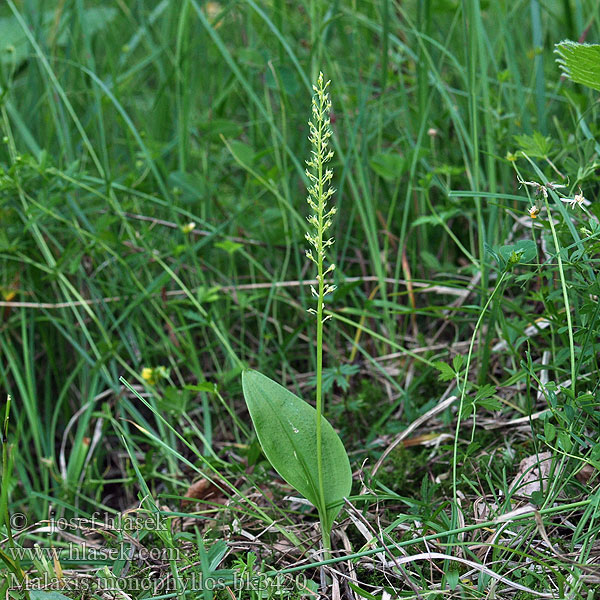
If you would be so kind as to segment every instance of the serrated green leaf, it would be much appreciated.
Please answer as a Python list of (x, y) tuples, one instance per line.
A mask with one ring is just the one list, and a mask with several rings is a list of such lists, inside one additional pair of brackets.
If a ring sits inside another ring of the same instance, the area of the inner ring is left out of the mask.
[(441, 374), (437, 377), (441, 381), (450, 381), (455, 378), (456, 374), (450, 365), (442, 361), (434, 361), (434, 366)]
[(492, 397), (487, 397), (489, 398), (484, 398), (477, 400), (477, 405), (481, 408), (494, 412), (500, 410), (502, 407), (502, 403), (498, 400)]
[(452, 364), (455, 371), (455, 372), (459, 372), (462, 366), (464, 360), (464, 356), (459, 354), (458, 354), (453, 357)]
[[(242, 384), (245, 400), (264, 454), (281, 477), (291, 485), (319, 509), (321, 504), (319, 495), (316, 443), (316, 409), (276, 382), (256, 371), (245, 371), (242, 376)], [(340, 510), (343, 499), (351, 493), (352, 474), (347, 454), (340, 438), (326, 419), (321, 416), (323, 480), (326, 508), (326, 527), (329, 532)]]
[(546, 137), (538, 131), (535, 131), (532, 136), (524, 134), (514, 136), (515, 141), (519, 145), (521, 150), (530, 157), (545, 158), (552, 152), (553, 142), (550, 137)]
[(460, 412), (460, 418), (463, 419), (467, 419), (473, 414), (474, 410), (474, 406), (472, 402), (469, 402), (462, 405)]
[(567, 40), (565, 40), (555, 45), (555, 51), (558, 55), (557, 62), (564, 75), (573, 81), (587, 86), (595, 90), (600, 91), (600, 45), (594, 44), (582, 44)]
[(480, 387), (476, 394), (476, 401), (492, 397), (496, 393), (496, 389), (492, 384), (487, 384), (481, 387)]

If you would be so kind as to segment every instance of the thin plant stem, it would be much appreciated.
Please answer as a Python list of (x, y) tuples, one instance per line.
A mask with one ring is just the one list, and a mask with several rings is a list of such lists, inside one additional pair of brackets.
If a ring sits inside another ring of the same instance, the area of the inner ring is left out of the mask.
[[(482, 309), (474, 329), (471, 339), (465, 367), (458, 412), (453, 449), (452, 470), (452, 483), (454, 506), (453, 515), (458, 507), (457, 467), (458, 459), (457, 452), (461, 421), (466, 395), (469, 371), (471, 363), (475, 340), (487, 311), (487, 310), (496, 294), (501, 287), (508, 272), (504, 271), (498, 280), (491, 294)], [(456, 380), (459, 381), (459, 376)], [(453, 518), (453, 525), (455, 524)]]
[(0, 523), (3, 519), (5, 522), (8, 542), (11, 548), (15, 546), (8, 511), (8, 492), (10, 485), (10, 473), (8, 439), (8, 426), (11, 402), (11, 396), (8, 394), (6, 403), (4, 420), (1, 432), (2, 440), (2, 490), (0, 493)]
[[(317, 332), (316, 349), (317, 353), (316, 376), (316, 440), (317, 460), (319, 492), (322, 509), (325, 514), (320, 516), (322, 534), (324, 549), (330, 546), (330, 538), (326, 531), (324, 520), (326, 520), (326, 508), (325, 499), (323, 478), (322, 433), (323, 400), (322, 393), (323, 349), (323, 322), (324, 286), (322, 248), (322, 237), (319, 237), (318, 244), (318, 293), (317, 316)], [(321, 229), (323, 213), (322, 207), (319, 206), (319, 226)], [(321, 183), (322, 168), (322, 162), (319, 160), (319, 180)], [(320, 194), (322, 194), (322, 188), (319, 182)]]
[(550, 206), (547, 198), (544, 194), (544, 200), (549, 217), (548, 219), (556, 252), (557, 261), (566, 316), (569, 345), (571, 380), (571, 388), (574, 398), (576, 391), (576, 367), (573, 328), (567, 285), (561, 254), (560, 245), (551, 214)]

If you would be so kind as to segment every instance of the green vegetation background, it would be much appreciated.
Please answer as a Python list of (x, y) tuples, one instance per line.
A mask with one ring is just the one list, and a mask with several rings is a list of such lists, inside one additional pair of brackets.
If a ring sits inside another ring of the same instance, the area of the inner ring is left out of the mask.
[[(374, 440), (396, 433), (437, 404), (446, 387), (434, 363), (465, 354), (476, 322), (498, 279), (497, 249), (518, 239), (542, 240), (525, 225), (534, 190), (518, 186), (515, 163), (526, 180), (550, 180), (581, 187), (591, 201), (597, 193), (596, 95), (560, 78), (552, 47), (563, 38), (597, 41), (600, 6), (593, 0), (440, 1), (161, 1), (7, 0), (0, 9), (0, 349), (1, 404), (10, 392), (14, 471), (9, 492), (13, 510), (25, 501), (29, 514), (42, 519), (55, 501), (73, 513), (125, 507), (135, 499), (142, 478), (153, 493), (183, 494), (194, 475), (171, 449), (229, 466), (258, 460), (241, 394), (240, 369), (250, 365), (311, 398), (315, 331), (309, 315), (311, 268), (304, 254), (307, 138), (312, 83), (320, 69), (331, 81), (336, 217), (333, 227), (337, 290), (329, 304), (336, 314), (326, 329), (328, 416), (355, 457), (379, 456)], [(531, 386), (543, 353), (557, 383), (573, 373), (559, 279), (551, 250), (545, 262), (536, 258), (493, 299), (476, 334), (482, 336), (469, 367), (475, 389), (491, 383), (506, 402), (479, 403), (483, 414), (518, 418), (541, 409)], [(597, 369), (595, 348), (593, 249), (584, 267), (574, 257), (567, 265), (577, 332), (577, 375)], [(562, 449), (589, 451), (585, 420), (553, 420), (543, 434), (563, 434)], [(551, 322), (530, 347), (526, 328), (543, 315)], [(422, 461), (408, 485), (427, 498)], [(558, 236), (570, 250), (579, 234), (564, 222)], [(121, 386), (122, 375), (146, 397), (146, 406)], [(451, 469), (449, 448), (440, 452), (439, 472)], [(520, 448), (521, 457), (539, 448), (535, 435)], [(384, 483), (402, 487), (405, 475), (401, 469)], [(459, 308), (452, 305), (466, 288), (474, 292)], [(457, 416), (446, 410), (441, 420), (447, 427)], [(138, 456), (140, 471), (131, 466), (131, 455)], [(593, 379), (581, 387), (596, 393)], [(559, 201), (556, 215), (568, 214)], [(492, 442), (481, 432), (480, 446)]]

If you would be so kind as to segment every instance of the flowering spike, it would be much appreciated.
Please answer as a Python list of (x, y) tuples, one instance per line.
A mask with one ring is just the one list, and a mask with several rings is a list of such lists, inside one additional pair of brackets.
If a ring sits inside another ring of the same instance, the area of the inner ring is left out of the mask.
[(336, 207), (327, 208), (327, 202), (333, 195), (335, 191), (330, 185), (333, 178), (333, 169), (324, 167), (326, 163), (331, 160), (334, 154), (329, 147), (329, 140), (332, 135), (329, 115), (331, 107), (328, 91), (329, 81), (325, 82), (324, 75), (320, 73), (317, 82), (313, 87), (314, 93), (312, 100), (312, 117), (309, 121), (309, 140), (312, 146), (309, 159), (305, 161), (307, 166), (306, 173), (309, 183), (307, 201), (312, 213), (306, 218), (312, 229), (305, 236), (309, 244), (314, 247), (315, 253), (310, 250), (306, 252), (307, 258), (316, 264), (318, 272), (317, 277), (318, 289), (311, 287), (312, 293), (318, 300), (318, 320), (322, 323), (322, 309), (324, 296), (333, 291), (335, 287), (325, 283), (324, 276), (334, 271), (334, 265), (325, 267), (326, 251), (333, 243), (333, 238), (325, 239), (324, 234), (332, 225), (332, 218), (336, 213)]
[[(335, 286), (325, 282), (325, 276), (332, 272), (334, 268), (333, 264), (325, 268), (326, 249), (333, 244), (333, 238), (324, 239), (325, 232), (332, 224), (331, 218), (335, 213), (334, 209), (327, 209), (327, 202), (332, 196), (334, 192), (330, 185), (333, 177), (333, 171), (324, 165), (333, 158), (333, 152), (329, 147), (329, 140), (332, 135), (330, 117), (331, 104), (327, 90), (330, 81), (325, 82), (323, 75), (320, 71), (312, 100), (312, 118), (309, 124), (309, 139), (312, 146), (311, 156), (307, 164), (309, 173), (308, 177), (309, 185), (307, 203), (314, 212), (308, 220), (313, 229), (306, 237), (316, 252), (309, 256), (317, 265), (317, 289), (311, 285), (311, 291), (317, 298), (317, 309), (310, 308), (309, 312), (316, 315), (317, 328), (316, 347), (316, 450), (320, 512), (325, 510), (326, 504), (324, 491), (322, 437), (321, 427), (323, 411), (323, 325), (331, 315), (324, 316), (324, 297), (335, 290)], [(326, 551), (325, 556), (329, 557), (328, 548), (330, 548), (329, 533), (321, 520), (323, 544)]]

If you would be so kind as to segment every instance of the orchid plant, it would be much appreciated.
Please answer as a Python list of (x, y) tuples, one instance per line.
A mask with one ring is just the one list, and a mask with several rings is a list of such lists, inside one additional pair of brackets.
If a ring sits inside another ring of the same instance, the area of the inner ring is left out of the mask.
[(325, 237), (337, 209), (327, 204), (335, 192), (331, 185), (333, 171), (325, 166), (334, 155), (328, 144), (332, 133), (330, 122), (331, 103), (328, 91), (329, 81), (320, 73), (316, 84), (313, 88), (312, 115), (309, 123), (311, 150), (306, 172), (309, 182), (307, 202), (311, 210), (308, 220), (311, 230), (305, 236), (311, 247), (306, 252), (306, 257), (315, 264), (317, 285), (310, 288), (316, 300), (316, 308), (307, 309), (316, 317), (316, 343), (317, 363), (315, 408), (279, 384), (256, 371), (244, 371), (242, 378), (244, 396), (263, 452), (277, 472), (317, 508), (320, 522), (324, 555), (327, 559), (331, 552), (331, 532), (334, 521), (351, 489), (352, 474), (348, 457), (342, 442), (333, 428), (323, 415), (323, 335), (324, 325), (330, 315), (325, 316), (325, 297), (335, 291), (335, 286), (327, 282), (326, 277), (336, 268), (332, 262), (327, 267), (327, 251), (335, 240)]

